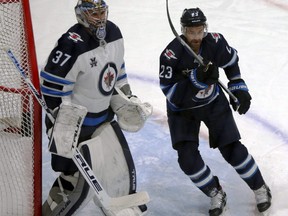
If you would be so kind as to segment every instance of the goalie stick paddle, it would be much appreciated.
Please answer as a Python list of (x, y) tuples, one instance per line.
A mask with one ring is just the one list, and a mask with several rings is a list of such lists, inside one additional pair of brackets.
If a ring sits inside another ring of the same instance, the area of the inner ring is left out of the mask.
[[(168, 21), (171, 29), (173, 33), (181, 44), (182, 44), (187, 52), (193, 57), (203, 66), (208, 66), (204, 64), (201, 56), (196, 54), (191, 48), (179, 35), (175, 29), (171, 20), (170, 13), (169, 14), (168, 0), (166, 0), (166, 8)], [(239, 107), (239, 102), (238, 100), (232, 92), (222, 83), (220, 79), (218, 79), (218, 82), (220, 86), (223, 90), (227, 92), (234, 101)]]
[[(77, 147), (72, 147), (73, 155), (72, 159), (75, 164), (89, 185), (94, 191), (96, 196), (100, 202), (103, 208), (110, 210), (119, 210), (148, 203), (150, 199), (148, 193), (144, 191), (119, 197), (110, 197), (102, 186), (89, 165)], [(10, 59), (25, 81), (41, 106), (43, 107), (51, 121), (54, 122), (55, 120), (51, 112), (33, 84), (29, 78), (27, 77), (25, 72), (16, 58), (10, 49), (5, 48), (5, 50)]]

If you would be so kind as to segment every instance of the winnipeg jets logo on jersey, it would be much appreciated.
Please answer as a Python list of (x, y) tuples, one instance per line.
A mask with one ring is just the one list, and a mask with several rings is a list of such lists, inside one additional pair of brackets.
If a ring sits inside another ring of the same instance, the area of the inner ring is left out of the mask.
[(215, 87), (215, 85), (210, 85), (208, 88), (201, 90), (197, 93), (195, 97), (198, 99), (204, 99), (211, 96), (214, 91)]
[(68, 39), (73, 40), (75, 43), (79, 43), (77, 42), (79, 41), (83, 42), (83, 40), (82, 40), (80, 35), (74, 32), (69, 32), (69, 36)]
[(170, 60), (171, 59), (177, 59), (174, 52), (170, 49), (166, 49), (164, 54), (166, 58)]
[(113, 63), (108, 63), (103, 69), (101, 72), (100, 77), (99, 84), (99, 88), (100, 92), (104, 95), (110, 95), (112, 92), (113, 91), (116, 80), (117, 74), (117, 68), (115, 64)]
[(115, 73), (114, 75), (111, 71), (108, 71), (108, 72), (104, 78), (104, 83), (105, 83), (107, 88), (111, 88), (112, 84), (112, 80), (113, 81), (115, 77)]
[(221, 40), (221, 36), (217, 33), (211, 33), (211, 34), (213, 38), (216, 42), (216, 44), (219, 40), (220, 38)]

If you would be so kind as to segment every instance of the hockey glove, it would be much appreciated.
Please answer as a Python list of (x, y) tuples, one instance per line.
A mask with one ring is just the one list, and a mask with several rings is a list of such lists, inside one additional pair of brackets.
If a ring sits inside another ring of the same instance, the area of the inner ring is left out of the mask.
[(251, 102), (251, 98), (252, 99), (248, 91), (248, 88), (243, 79), (236, 79), (238, 80), (233, 80), (229, 81), (228, 85), (228, 89), (233, 93), (238, 100), (238, 103), (236, 103), (230, 96), (230, 103), (235, 111), (238, 111), (239, 115), (244, 114), (249, 110)]
[(202, 66), (201, 64), (198, 68), (192, 70), (190, 74), (190, 79), (193, 85), (197, 87), (198, 88), (202, 89), (206, 88), (210, 85), (214, 84), (218, 82), (219, 74), (219, 72), (218, 67), (213, 64), (214, 63), (208, 62), (210, 63), (205, 63), (206, 66)]

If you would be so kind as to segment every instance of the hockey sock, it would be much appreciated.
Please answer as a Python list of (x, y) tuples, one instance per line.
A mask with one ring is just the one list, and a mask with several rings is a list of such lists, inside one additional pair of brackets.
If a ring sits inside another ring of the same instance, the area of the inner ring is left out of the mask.
[(260, 171), (254, 159), (249, 153), (246, 147), (238, 141), (219, 149), (222, 155), (229, 164), (231, 164), (236, 171), (239, 175), (248, 185), (252, 190), (258, 189), (260, 187), (264, 184), (264, 181)]

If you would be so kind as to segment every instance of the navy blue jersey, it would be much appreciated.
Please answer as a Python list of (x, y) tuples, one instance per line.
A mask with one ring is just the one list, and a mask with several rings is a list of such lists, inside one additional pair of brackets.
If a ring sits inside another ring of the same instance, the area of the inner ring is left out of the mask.
[[(167, 108), (175, 111), (189, 109), (204, 106), (208, 104), (218, 96), (220, 87), (217, 84), (211, 85), (205, 89), (199, 89), (193, 85), (188, 77), (191, 71), (199, 66), (198, 61), (187, 52), (182, 44), (181, 44), (176, 37), (173, 41), (171, 41), (161, 54), (160, 59), (160, 66), (159, 70), (160, 86), (167, 99)], [(210, 61), (215, 65), (221, 68), (225, 71), (227, 78), (230, 80), (234, 78), (240, 77), (240, 72), (238, 64), (239, 59), (236, 50), (230, 46), (222, 35), (218, 33), (209, 33), (203, 38), (199, 55), (203, 57), (203, 59)], [(181, 36), (185, 41), (185, 38), (182, 34)]]
[(63, 100), (67, 100), (73, 103), (84, 106), (88, 109), (88, 113), (84, 121), (83, 125), (95, 125), (105, 120), (110, 106), (110, 101), (115, 85), (120, 88), (128, 83), (124, 63), (124, 42), (119, 28), (113, 23), (107, 20), (105, 41), (100, 41), (90, 34), (85, 27), (79, 24), (75, 24), (65, 33), (61, 36), (56, 45), (49, 55), (47, 62), (41, 73), (41, 91), (48, 106), (51, 110), (59, 106)]

